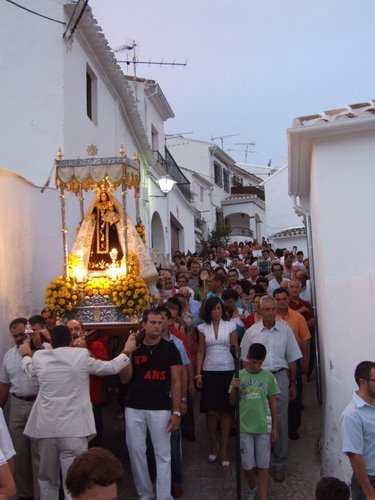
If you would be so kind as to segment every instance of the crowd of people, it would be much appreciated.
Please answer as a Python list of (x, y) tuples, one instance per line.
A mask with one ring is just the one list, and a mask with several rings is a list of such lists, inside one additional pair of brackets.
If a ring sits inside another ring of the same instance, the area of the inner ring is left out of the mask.
[[(106, 336), (88, 342), (81, 323), (75, 318), (56, 326), (56, 315), (47, 308), (29, 319), (21, 317), (11, 321), (10, 330), (15, 346), (6, 353), (0, 371), (0, 407), (4, 406), (10, 395), (9, 430), (13, 445), (0, 443), (0, 456), (11, 468), (18, 499), (57, 500), (63, 488), (65, 498), (97, 498), (83, 495), (71, 470), (74, 465), (85, 471), (86, 455), (90, 443), (100, 447), (103, 430), (102, 410), (105, 388), (104, 375), (119, 374), (125, 414), (125, 432), (133, 480), (139, 497), (144, 500), (180, 498), (183, 494), (183, 460), (181, 450), (181, 437), (195, 441), (194, 401), (200, 393), (200, 411), (206, 415), (207, 437), (207, 459), (210, 464), (219, 461), (223, 469), (232, 466), (228, 448), (230, 436), (235, 430), (234, 420), (239, 418), (242, 464), (249, 489), (248, 498), (268, 499), (268, 471), (272, 471), (274, 481), (281, 482), (285, 479), (288, 454), (288, 440), (298, 440), (301, 421), (303, 381), (311, 377), (314, 369), (314, 334), (315, 318), (311, 300), (308, 260), (298, 248), (273, 250), (264, 239), (261, 244), (240, 243), (218, 248), (209, 247), (204, 255), (185, 256), (177, 251), (168, 269), (160, 267), (153, 308), (145, 311), (138, 333), (129, 335), (120, 354), (113, 358)], [(102, 500), (111, 499), (119, 478), (117, 474), (111, 483), (91, 482), (88, 487), (98, 489)], [(240, 399), (239, 409), (235, 410), (236, 393)], [(88, 463), (101, 464), (95, 456)], [(235, 367), (243, 366), (235, 377)], [(6, 425), (0, 420), (0, 431)]]

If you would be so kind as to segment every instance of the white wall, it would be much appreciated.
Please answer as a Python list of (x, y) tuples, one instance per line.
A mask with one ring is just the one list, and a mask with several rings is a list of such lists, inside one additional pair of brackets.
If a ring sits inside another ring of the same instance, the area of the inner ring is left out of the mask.
[(297, 216), (293, 208), (292, 200), (288, 194), (288, 167), (284, 166), (264, 182), (267, 219), (267, 236), (292, 227), (299, 227), (303, 226), (303, 221), (301, 217)]
[(213, 175), (211, 171), (210, 160), (209, 146), (206, 142), (191, 140), (185, 137), (177, 137), (173, 138), (169, 138), (166, 145), (179, 166), (187, 168), (198, 173), (202, 176), (207, 179), (208, 182), (213, 182)]
[(193, 208), (189, 206), (187, 201), (184, 200), (180, 197), (183, 195), (179, 195), (173, 190), (170, 196), (169, 205), (170, 211), (181, 225), (183, 229), (180, 230), (180, 250), (186, 253), (189, 249), (193, 253), (195, 250), (195, 240), (194, 217), (194, 213)]
[(274, 249), (279, 248), (284, 249), (282, 248), (286, 248), (292, 252), (293, 246), (297, 246), (297, 251), (303, 251), (304, 257), (308, 257), (307, 244), (307, 240), (306, 236), (298, 236), (294, 237), (290, 236), (291, 237), (279, 238), (270, 238), (270, 242), (271, 242)]
[(170, 244), (170, 232), (169, 219), (171, 213), (182, 227), (180, 230), (180, 246), (179, 250), (186, 253), (188, 250), (195, 251), (194, 211), (183, 198), (183, 196), (178, 192), (176, 186), (166, 197), (152, 197), (152, 193), (158, 196), (162, 195), (155, 188), (149, 196), (149, 201), (144, 204), (149, 205), (149, 212), (151, 216), (150, 220), (147, 225), (148, 236), (151, 247), (151, 223), (152, 215), (155, 211), (159, 213), (162, 223), (164, 235), (164, 246), (166, 255), (171, 253)]
[[(62, 37), (65, 27), (31, 14), (4, 1), (0, 5), (0, 105), (2, 118), (0, 122), (0, 167), (13, 170), (38, 185), (44, 184), (52, 167), (59, 145), (63, 150), (64, 158), (87, 157), (87, 145), (94, 144), (98, 146), (98, 156), (117, 156), (121, 142), (125, 145), (126, 153), (130, 158), (137, 148), (126, 118), (122, 114), (118, 100), (111, 92), (107, 77), (98, 63), (92, 51), (82, 46), (82, 35), (77, 31), (70, 42), (64, 42)], [(87, 62), (97, 77), (98, 120), (96, 125), (86, 115), (86, 66)], [(63, 0), (34, 0), (33, 8), (55, 19), (66, 20), (63, 7)]]
[(348, 479), (350, 475), (348, 461), (342, 453), (337, 425), (340, 414), (349, 402), (356, 387), (353, 376), (355, 367), (361, 360), (375, 360), (374, 341), (375, 275), (371, 252), (375, 245), (375, 233), (373, 219), (375, 211), (375, 199), (374, 195), (375, 173), (372, 162), (375, 155), (375, 133), (368, 133), (341, 138), (316, 141), (311, 166), (311, 181), (310, 204), (312, 223), (315, 268), (324, 387), (324, 419), (323, 458), (324, 472)]
[[(145, 82), (139, 81), (127, 80), (129, 87), (131, 88), (136, 101), (137, 108), (147, 135), (148, 141), (152, 149), (159, 151), (164, 158), (165, 133), (164, 132), (164, 122), (160, 115), (151, 101), (145, 94), (145, 89), (146, 85)], [(158, 144), (154, 147), (152, 139), (152, 125), (158, 133)]]
[[(266, 216), (265, 210), (256, 204), (255, 202), (247, 201), (239, 202), (233, 199), (233, 202), (229, 204), (223, 204), (223, 209), (224, 217), (230, 216), (231, 226), (245, 226), (244, 222), (246, 218), (241, 217), (242, 212), (249, 217), (246, 226), (253, 231), (253, 237), (245, 236), (242, 238), (233, 236), (230, 241), (242, 241), (257, 238), (257, 225), (260, 232), (260, 241), (262, 236), (265, 236)], [(257, 220), (261, 220), (262, 222), (257, 224)], [(260, 201), (259, 203), (264, 203)]]
[[(124, 144), (127, 156), (131, 157), (135, 148), (129, 130), (125, 127), (120, 113), (118, 101), (112, 95), (107, 85), (103, 81), (101, 68), (85, 53), (77, 38), (74, 38), (71, 49), (65, 51), (64, 92), (64, 139), (63, 148), (64, 158), (87, 157), (87, 146), (94, 143), (98, 148), (98, 157), (117, 156), (120, 144)], [(86, 103), (86, 73), (87, 63), (97, 78), (97, 124), (87, 116)]]
[[(168, 138), (167, 146), (176, 162), (179, 166), (190, 170), (197, 173), (205, 179), (207, 183), (211, 183), (212, 187), (205, 186), (204, 201), (200, 202), (199, 193), (199, 179), (196, 179), (192, 187), (198, 196), (194, 197), (193, 203), (195, 208), (202, 213), (202, 215), (207, 223), (208, 228), (212, 229), (216, 221), (215, 207), (221, 209), (221, 201), (223, 194), (219, 199), (218, 192), (223, 193), (222, 189), (215, 187), (214, 182), (212, 162), (208, 143), (202, 141), (190, 140), (185, 137)], [(183, 170), (184, 175), (191, 180), (188, 173)]]
[[(58, 146), (63, 144), (63, 102), (62, 98), (63, 88), (63, 38), (64, 26), (31, 14), (7, 2), (0, 2), (0, 107), (1, 111), (0, 130), (0, 167), (10, 169), (21, 174), (37, 184), (43, 185), (47, 178), (55, 157)], [(32, 8), (53, 18), (64, 21), (62, 1), (39, 0), (32, 2)]]
[[(44, 305), (45, 290), (49, 282), (62, 273), (63, 261), (63, 248), (61, 230), (61, 217), (59, 193), (53, 189), (48, 189), (42, 194), (39, 188), (13, 173), (9, 171), (0, 170), (0, 209), (2, 214), (0, 225), (0, 273), (1, 277), (0, 288), (0, 328), (3, 333), (0, 339), (0, 358), (9, 345), (10, 339), (7, 334), (9, 322), (16, 317), (21, 316), (29, 317), (32, 313), (39, 313)], [(67, 214), (71, 223), (68, 229), (71, 242), (75, 234), (75, 228), (79, 220), (79, 211), (67, 198)]]

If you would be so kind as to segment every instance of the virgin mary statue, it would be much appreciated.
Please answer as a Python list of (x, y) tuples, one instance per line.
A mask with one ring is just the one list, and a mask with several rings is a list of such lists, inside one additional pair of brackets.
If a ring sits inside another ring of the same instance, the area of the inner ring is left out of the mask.
[[(89, 273), (99, 275), (105, 273), (112, 263), (112, 259), (109, 253), (115, 248), (117, 252), (117, 256), (116, 260), (120, 261), (125, 254), (124, 219), (122, 206), (110, 192), (101, 190), (96, 195), (78, 231), (77, 237), (73, 247), (73, 253), (81, 252), (85, 267)], [(151, 281), (156, 280), (158, 276), (157, 271), (148, 253), (144, 244), (129, 217), (127, 215), (126, 220), (126, 226), (128, 241), (128, 249), (138, 257), (140, 265), (140, 276), (146, 281)]]

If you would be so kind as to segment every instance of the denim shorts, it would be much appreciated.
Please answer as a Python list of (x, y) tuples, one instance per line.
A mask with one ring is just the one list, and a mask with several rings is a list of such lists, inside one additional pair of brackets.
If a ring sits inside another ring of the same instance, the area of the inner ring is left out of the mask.
[(242, 466), (244, 470), (249, 470), (256, 466), (259, 468), (268, 469), (270, 461), (270, 449), (271, 441), (270, 434), (260, 434), (240, 433), (240, 439)]

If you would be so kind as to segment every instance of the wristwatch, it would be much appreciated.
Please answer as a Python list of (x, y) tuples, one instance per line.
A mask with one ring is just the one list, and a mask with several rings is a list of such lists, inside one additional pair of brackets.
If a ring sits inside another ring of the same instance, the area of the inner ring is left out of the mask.
[(174, 411), (173, 411), (172, 415), (174, 415), (180, 418), (181, 418), (181, 412), (176, 410)]

